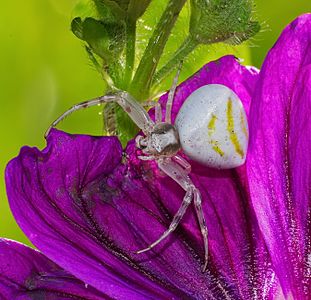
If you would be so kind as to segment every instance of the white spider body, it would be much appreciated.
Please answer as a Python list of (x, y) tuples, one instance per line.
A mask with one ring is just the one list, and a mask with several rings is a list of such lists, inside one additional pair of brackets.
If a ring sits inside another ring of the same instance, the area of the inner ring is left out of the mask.
[(248, 142), (248, 124), (243, 106), (237, 95), (230, 89), (223, 85), (215, 84), (209, 84), (198, 89), (187, 98), (179, 111), (175, 121), (175, 125), (179, 134), (181, 147), (186, 155), (191, 159), (210, 167), (223, 169), (234, 168), (243, 164), (245, 161)]
[(45, 136), (49, 133), (51, 128), (55, 126), (67, 116), (73, 112), (84, 108), (110, 102), (117, 102), (142, 131), (144, 135), (138, 135), (136, 139), (136, 147), (141, 149), (142, 155), (138, 157), (143, 160), (154, 160), (162, 171), (179, 184), (185, 191), (185, 195), (167, 230), (155, 241), (146, 248), (135, 252), (140, 253), (148, 251), (157, 245), (174, 231), (183, 217), (189, 205), (193, 203), (202, 235), (204, 248), (204, 262), (203, 271), (207, 269), (208, 257), (208, 232), (202, 205), (202, 200), (200, 192), (195, 186), (190, 177), (191, 165), (182, 156), (178, 155), (178, 150), (183, 150), (188, 157), (210, 167), (219, 168), (233, 168), (244, 163), (248, 144), (248, 128), (244, 109), (241, 102), (235, 93), (225, 86), (213, 84), (204, 86), (192, 93), (185, 101), (178, 114), (174, 126), (171, 121), (171, 113), (174, 95), (177, 84), (179, 69), (168, 97), (166, 108), (165, 121), (163, 122), (161, 106), (158, 102), (155, 107), (155, 121), (153, 121), (143, 107), (126, 92), (121, 91), (100, 97), (75, 105), (54, 121), (48, 129)]

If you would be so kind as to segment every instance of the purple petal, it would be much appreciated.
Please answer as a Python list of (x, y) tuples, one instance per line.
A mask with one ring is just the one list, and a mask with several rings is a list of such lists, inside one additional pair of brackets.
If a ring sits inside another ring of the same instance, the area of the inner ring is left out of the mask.
[(6, 239), (0, 238), (0, 298), (3, 299), (51, 299), (87, 299), (98, 300), (107, 298), (104, 294), (78, 280), (68, 273), (63, 270), (37, 251), (19, 243)]
[[(192, 178), (202, 192), (207, 223), (210, 233), (210, 259), (208, 272), (201, 274), (203, 251), (201, 237), (191, 208), (176, 232), (154, 250), (142, 255), (135, 255), (135, 251), (143, 248), (158, 238), (168, 226), (184, 195), (183, 191), (173, 181), (162, 175), (152, 163), (142, 163), (136, 159), (133, 144), (128, 147), (129, 162), (121, 164), (121, 147), (116, 138), (98, 138), (79, 135), (73, 136), (54, 130), (49, 137), (47, 148), (41, 152), (36, 149), (23, 148), (19, 156), (10, 162), (6, 171), (7, 190), (13, 212), (20, 226), (39, 249), (58, 264), (76, 276), (112, 297), (122, 299), (252, 299), (256, 297), (264, 299), (273, 295), (277, 283), (270, 265), (270, 259), (250, 206), (247, 183), (244, 169), (220, 171), (194, 165)], [(197, 85), (212, 83), (227, 83), (242, 99), (245, 105), (249, 104), (256, 79), (256, 74), (239, 65), (233, 57), (227, 57), (206, 66), (178, 90), (174, 111)]]
[[(103, 210), (108, 210), (111, 204), (109, 199), (116, 191), (106, 183), (114, 169), (121, 163), (121, 146), (117, 138), (111, 137), (100, 138), (85, 136), (72, 136), (55, 130), (49, 135), (48, 147), (41, 152), (35, 148), (24, 147), (18, 157), (9, 163), (6, 172), (7, 191), (12, 211), (17, 221), (34, 245), (59, 265), (80, 279), (104, 292), (112, 298), (125, 299), (155, 299), (171, 297), (170, 291), (164, 291), (160, 285), (138, 271), (139, 267), (113, 244), (107, 236), (110, 232), (105, 232), (101, 226), (103, 216), (97, 214)], [(117, 220), (108, 217), (109, 227), (118, 226)], [(109, 197), (97, 200), (96, 192), (101, 196), (101, 191)], [(99, 183), (95, 188), (94, 182)]]
[(267, 57), (261, 72), (257, 89), (252, 104), (250, 116), (250, 127), (251, 141), (248, 158), (247, 167), (253, 205), (272, 258), (279, 279), (286, 298), (307, 299), (311, 293), (311, 267), (310, 263), (311, 247), (310, 235), (311, 231), (311, 141), (310, 137), (311, 125), (311, 15), (307, 14), (298, 18), (285, 29), (280, 38)]

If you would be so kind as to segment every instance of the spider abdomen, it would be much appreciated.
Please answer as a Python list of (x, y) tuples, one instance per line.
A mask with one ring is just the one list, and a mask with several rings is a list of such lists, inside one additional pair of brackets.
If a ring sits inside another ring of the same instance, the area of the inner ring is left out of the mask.
[(245, 161), (248, 142), (248, 126), (245, 111), (241, 101), (233, 91), (224, 85), (216, 84), (209, 84), (198, 89), (187, 98), (179, 111), (175, 121), (175, 125), (178, 131), (181, 145), (184, 152), (189, 158), (207, 166), (216, 168), (225, 169), (233, 168), (242, 165)]

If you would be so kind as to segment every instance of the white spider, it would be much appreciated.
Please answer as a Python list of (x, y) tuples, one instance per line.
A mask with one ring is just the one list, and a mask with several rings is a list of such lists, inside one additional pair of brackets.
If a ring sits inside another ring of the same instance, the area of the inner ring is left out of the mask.
[(180, 207), (174, 216), (168, 229), (154, 242), (146, 248), (135, 253), (143, 253), (153, 248), (174, 231), (183, 217), (189, 205), (193, 200), (201, 232), (203, 238), (205, 251), (203, 273), (206, 269), (208, 261), (208, 233), (205, 219), (202, 208), (202, 201), (200, 192), (195, 186), (189, 176), (191, 165), (177, 153), (182, 150), (190, 158), (209, 167), (224, 169), (232, 168), (242, 165), (245, 159), (248, 141), (248, 129), (246, 116), (242, 103), (234, 92), (225, 86), (216, 84), (203, 86), (194, 92), (186, 99), (179, 112), (173, 125), (171, 121), (171, 110), (180, 70), (179, 68), (169, 93), (166, 108), (165, 121), (162, 123), (162, 113), (160, 103), (155, 103), (155, 123), (150, 117), (144, 108), (126, 92), (121, 91), (77, 104), (68, 110), (52, 123), (45, 134), (45, 138), (52, 128), (74, 111), (103, 103), (114, 102), (118, 103), (142, 131), (144, 136), (139, 135), (136, 139), (136, 146), (141, 149), (144, 155), (138, 157), (143, 160), (155, 160), (159, 168), (181, 186), (186, 192)]

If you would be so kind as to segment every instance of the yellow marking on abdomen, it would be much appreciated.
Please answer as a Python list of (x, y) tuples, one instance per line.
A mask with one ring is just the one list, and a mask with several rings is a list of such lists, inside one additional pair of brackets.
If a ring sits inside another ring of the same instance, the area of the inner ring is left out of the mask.
[[(216, 129), (216, 125), (217, 117), (215, 114), (212, 114), (212, 116), (208, 124), (208, 133), (209, 137), (211, 137), (213, 133), (214, 133)], [(212, 149), (218, 154), (222, 157), (224, 156), (224, 152), (223, 151), (220, 147), (218, 141), (214, 140), (211, 140), (210, 143), (212, 145)]]
[(242, 130), (248, 140), (248, 132), (245, 121), (243, 110), (241, 110), (240, 113), (240, 121)]
[(211, 143), (213, 145), (212, 149), (222, 157), (224, 156), (224, 152), (220, 147), (218, 142), (214, 140), (212, 140)]
[(242, 159), (244, 156), (244, 152), (241, 147), (236, 133), (234, 129), (234, 122), (232, 106), (232, 99), (230, 98), (228, 99), (227, 108), (227, 118), (228, 120), (227, 129), (229, 133), (230, 139), (232, 143), (234, 146), (236, 153), (238, 153), (241, 157)]
[(212, 113), (212, 117), (208, 124), (208, 134), (210, 138), (211, 136), (215, 131), (216, 128), (216, 124), (217, 116), (213, 114)]

